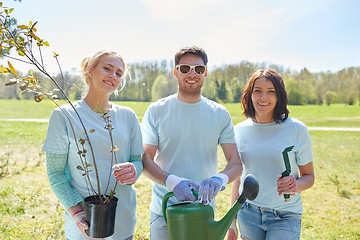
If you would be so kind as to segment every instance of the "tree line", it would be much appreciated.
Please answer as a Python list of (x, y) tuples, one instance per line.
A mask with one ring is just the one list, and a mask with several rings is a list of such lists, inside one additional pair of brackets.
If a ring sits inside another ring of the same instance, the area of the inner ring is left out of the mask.
[[(209, 99), (222, 103), (236, 103), (240, 101), (242, 95), (242, 91), (248, 78), (259, 68), (276, 70), (283, 77), (288, 94), (289, 104), (294, 105), (317, 104), (327, 104), (342, 103), (351, 105), (360, 104), (360, 67), (351, 67), (343, 69), (333, 73), (329, 71), (325, 72), (310, 72), (305, 68), (300, 71), (296, 71), (279, 65), (269, 64), (265, 62), (261, 63), (252, 63), (247, 61), (243, 61), (237, 64), (227, 64), (209, 69), (208, 75), (205, 79), (202, 91), (202, 94)], [(129, 74), (128, 81), (123, 91), (118, 94), (111, 97), (111, 101), (143, 101), (150, 102), (177, 92), (177, 81), (173, 76), (173, 61), (161, 60), (163, 61), (147, 61), (129, 64)], [(72, 99), (80, 99), (86, 88), (81, 77), (75, 70), (63, 72), (62, 74), (64, 81), (64, 89), (66, 93)], [(15, 98), (19, 99), (24, 98), (32, 98), (27, 94), (22, 96), (20, 91), (17, 86), (5, 86), (5, 82), (13, 76), (7, 75), (0, 75), (0, 98)], [(45, 77), (40, 73), (34, 73), (42, 82), (46, 82)], [(61, 73), (54, 77), (61, 83)], [(49, 86), (50, 89), (55, 86)]]

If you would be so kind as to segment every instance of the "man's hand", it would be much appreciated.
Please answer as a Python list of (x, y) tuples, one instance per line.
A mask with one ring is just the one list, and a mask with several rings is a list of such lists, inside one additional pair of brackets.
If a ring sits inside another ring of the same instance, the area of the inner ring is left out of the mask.
[(220, 191), (224, 190), (229, 178), (226, 174), (222, 173), (220, 173), (210, 178), (206, 179), (203, 180), (200, 186), (199, 191), (199, 202), (204, 204), (206, 205), (210, 203), (216, 196), (219, 192)]
[(197, 200), (195, 196), (193, 195), (192, 191), (195, 190), (199, 190), (199, 185), (196, 183), (188, 179), (182, 178), (172, 174), (169, 174), (165, 181), (165, 185), (168, 189), (174, 193), (175, 198), (179, 201), (195, 201)]

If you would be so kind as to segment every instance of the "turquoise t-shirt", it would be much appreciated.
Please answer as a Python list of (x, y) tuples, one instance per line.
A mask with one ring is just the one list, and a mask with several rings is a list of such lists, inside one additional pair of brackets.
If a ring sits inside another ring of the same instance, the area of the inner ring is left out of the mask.
[[(46, 139), (43, 148), (44, 152), (58, 154), (68, 153), (67, 170), (71, 177), (70, 183), (73, 188), (84, 198), (89, 195), (83, 173), (84, 172), (77, 169), (81, 164), (72, 129), (74, 129), (77, 142), (81, 138), (85, 139), (82, 126), (75, 112), (70, 105), (63, 105), (61, 107), (71, 121), (71, 124), (63, 112), (59, 108), (55, 109), (50, 117), (48, 130)], [(110, 173), (110, 184), (107, 190), (106, 195), (112, 189), (116, 181), (112, 174), (112, 166), (116, 163), (111, 161), (111, 141), (107, 130), (104, 129), (105, 123), (100, 114), (95, 112), (83, 101), (72, 103), (79, 113), (89, 135), (90, 141), (94, 152), (100, 179), (102, 194), (104, 194)], [(109, 113), (113, 130), (112, 132), (114, 144), (119, 149), (116, 153), (117, 159), (117, 163), (128, 162), (131, 155), (141, 155), (143, 151), (142, 139), (140, 125), (135, 113), (131, 109), (127, 107), (112, 104), (112, 108)], [(136, 196), (135, 191), (132, 185), (123, 185), (117, 184), (115, 196), (119, 199), (116, 215), (116, 219), (115, 234), (110, 239), (123, 239), (133, 234), (136, 221)], [(67, 238), (72, 239), (82, 239), (82, 234), (78, 231), (74, 221), (65, 221), (65, 233)], [(96, 177), (94, 168), (90, 173), (90, 179), (97, 191)], [(93, 164), (91, 152), (86, 142), (85, 147), (87, 151), (86, 158), (89, 163)], [(92, 128), (95, 132), (89, 133)]]
[[(274, 122), (265, 124), (259, 124), (250, 119), (245, 120), (234, 127), (236, 144), (243, 164), (243, 172), (242, 179), (248, 174), (253, 174), (257, 179), (259, 183), (259, 193), (255, 200), (249, 202), (255, 205), (263, 207), (294, 212), (299, 214), (303, 212), (302, 206), (301, 193), (290, 196), (290, 201), (285, 202), (283, 195), (278, 196), (277, 187), (277, 175), (281, 174), (285, 169), (285, 165), (282, 153), (287, 147), (294, 146), (293, 150), (288, 152), (291, 168), (291, 173), (295, 178), (299, 177), (298, 165), (305, 165), (313, 161), (312, 147), (310, 135), (305, 124), (296, 119), (289, 118), (279, 124)], [(241, 185), (238, 192), (243, 190)]]
[[(144, 144), (157, 145), (158, 150), (155, 162), (165, 171), (184, 178), (190, 179), (199, 184), (203, 179), (208, 178), (216, 174), (218, 161), (217, 152), (218, 145), (224, 143), (235, 143), (233, 127), (230, 116), (225, 107), (203, 97), (196, 103), (185, 103), (177, 99), (176, 94), (171, 96), (161, 99), (153, 103), (148, 107), (141, 124), (143, 139)], [(157, 214), (162, 215), (161, 205), (163, 197), (169, 190), (164, 186), (153, 182), (152, 195), (152, 200), (149, 209)], [(178, 203), (174, 197), (169, 199), (170, 204)]]

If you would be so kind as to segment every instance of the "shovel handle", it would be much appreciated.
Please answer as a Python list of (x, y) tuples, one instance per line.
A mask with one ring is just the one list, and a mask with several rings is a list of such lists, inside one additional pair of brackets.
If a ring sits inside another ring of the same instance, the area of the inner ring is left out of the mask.
[[(282, 177), (289, 176), (291, 172), (291, 167), (288, 155), (287, 153), (293, 149), (294, 147), (295, 146), (292, 146), (285, 148), (283, 152), (282, 153), (286, 170), (283, 172), (281, 173)], [(285, 201), (290, 201), (290, 194), (284, 194), (284, 197)]]

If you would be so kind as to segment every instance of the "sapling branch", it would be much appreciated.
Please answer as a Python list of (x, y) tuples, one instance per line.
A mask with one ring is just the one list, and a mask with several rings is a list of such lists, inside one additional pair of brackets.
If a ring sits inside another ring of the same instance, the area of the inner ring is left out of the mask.
[[(14, 10), (2, 6), (1, 3), (0, 8), (4, 9), (0, 14), (1, 33), (2, 39), (2, 44), (0, 56), (7, 57), (11, 59), (32, 65), (42, 73), (57, 87), (56, 91), (59, 91), (63, 96), (61, 99), (68, 103), (74, 111), (80, 123), (85, 135), (85, 140), (88, 144), (93, 161), (93, 165), (87, 163), (86, 157), (86, 153), (84, 148), (79, 156), (82, 163), (85, 174), (87, 180), (86, 183), (94, 194), (98, 196), (100, 203), (101, 201), (101, 193), (99, 176), (93, 148), (86, 128), (78, 112), (63, 89), (64, 85), (64, 77), (56, 53), (54, 53), (61, 75), (61, 87), (54, 78), (45, 69), (41, 47), (45, 46), (49, 46), (48, 42), (41, 39), (35, 34), (36, 30), (35, 26), (37, 22), (34, 23), (30, 22), (29, 26), (23, 25), (18, 25), (14, 34), (9, 26), (10, 13)], [(10, 63), (8, 61), (9, 68), (0, 67), (0, 73), (13, 73), (17, 78), (16, 80), (11, 80), (6, 86), (18, 83), (22, 93), (33, 92), (35, 101), (41, 102), (45, 94), (65, 115), (70, 124), (76, 145), (77, 149), (81, 151), (76, 137), (74, 128), (69, 117), (57, 102), (58, 95), (54, 95), (55, 89), (51, 91), (42, 85), (36, 76), (29, 76), (22, 79), (20, 77)], [(90, 167), (94, 167), (97, 184), (97, 192), (93, 187), (89, 177)], [(117, 162), (111, 131), (112, 126), (109, 122), (107, 125), (112, 146), (112, 160), (111, 164), (113, 165), (113, 158), (115, 158), (115, 162)], [(10, 50), (15, 47), (19, 55), (27, 60), (20, 59), (10, 56)], [(34, 41), (36, 42), (40, 56), (40, 63), (36, 58), (33, 51), (33, 45)], [(114, 191), (110, 191), (110, 195), (113, 195)], [(41, 87), (49, 91), (45, 92)], [(106, 191), (109, 185), (109, 181), (106, 189)], [(109, 118), (107, 121), (111, 121)]]

